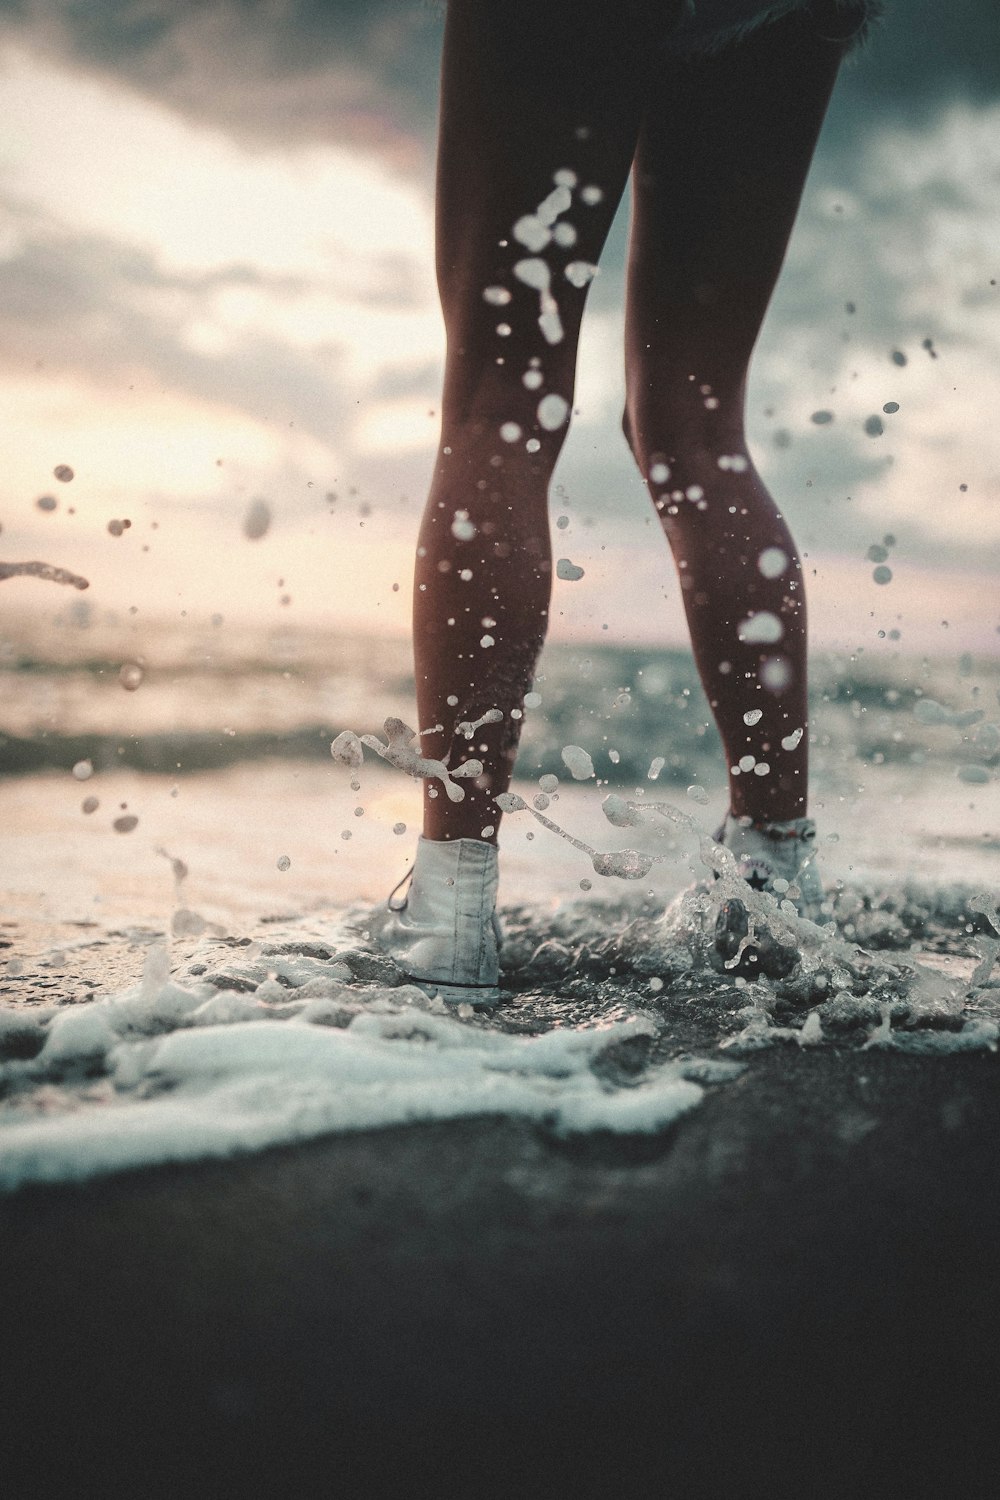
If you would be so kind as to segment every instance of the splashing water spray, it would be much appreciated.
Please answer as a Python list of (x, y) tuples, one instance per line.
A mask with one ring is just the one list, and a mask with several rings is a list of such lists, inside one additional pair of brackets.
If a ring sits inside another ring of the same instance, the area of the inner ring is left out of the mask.
[[(456, 780), (474, 778), (483, 773), (483, 762), (472, 758), (452, 770), (441, 760), (422, 756), (412, 743), (417, 737), (416, 732), (396, 717), (384, 721), (385, 742), (370, 734), (359, 736), (351, 730), (345, 730), (331, 743), (330, 752), (333, 759), (355, 771), (363, 765), (363, 747), (368, 747), (389, 764), (414, 778), (440, 780), (450, 801), (458, 803), (465, 799), (465, 790)], [(488, 717), (481, 722), (496, 722), (495, 718)]]

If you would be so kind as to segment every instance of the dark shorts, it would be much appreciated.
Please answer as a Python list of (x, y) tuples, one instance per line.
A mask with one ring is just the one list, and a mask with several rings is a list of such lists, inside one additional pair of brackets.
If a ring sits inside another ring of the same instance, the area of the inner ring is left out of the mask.
[(818, 35), (845, 43), (848, 51), (863, 43), (882, 11), (882, 0), (687, 0), (686, 11), (665, 42), (670, 55), (682, 57), (711, 54), (738, 42), (759, 28), (778, 21), (795, 12), (808, 13)]

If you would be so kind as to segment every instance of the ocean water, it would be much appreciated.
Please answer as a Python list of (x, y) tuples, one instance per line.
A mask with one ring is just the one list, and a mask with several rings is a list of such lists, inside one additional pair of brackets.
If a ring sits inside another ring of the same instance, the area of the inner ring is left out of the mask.
[[(551, 648), (541, 663), (514, 790), (524, 806), (507, 816), (502, 833), (503, 1003), (494, 1013), (454, 1012), (413, 986), (371, 944), (368, 917), (412, 856), (418, 785), (371, 754), (355, 776), (330, 758), (330, 743), (344, 731), (376, 735), (386, 718), (412, 716), (406, 644), (239, 631), (212, 622), (136, 634), (128, 622), (96, 620), (74, 605), (55, 628), (8, 621), (0, 632), (3, 707), (0, 765), (7, 853), (0, 1003), (0, 1187), (75, 1179), (167, 1161), (253, 1150), (336, 1131), (489, 1113), (515, 1114), (554, 1134), (659, 1132), (741, 1072), (761, 1047), (874, 1048), (942, 1054), (997, 1048), (1000, 1023), (999, 673), (996, 662), (907, 659), (895, 652), (816, 660), (813, 671), (813, 805), (828, 903), (819, 926), (758, 897), (762, 941), (733, 963), (719, 958), (712, 939), (718, 904), (735, 890), (709, 868), (710, 834), (725, 809), (721, 753), (687, 654), (621, 647)], [(562, 752), (571, 744), (591, 758), (593, 778), (573, 780)], [(545, 817), (573, 841), (538, 823), (533, 804), (545, 777)]]

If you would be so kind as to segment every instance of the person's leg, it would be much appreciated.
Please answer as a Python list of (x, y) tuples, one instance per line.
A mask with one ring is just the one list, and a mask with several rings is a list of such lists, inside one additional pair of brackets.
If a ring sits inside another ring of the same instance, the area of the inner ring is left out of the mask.
[[(744, 415), (748, 362), (780, 269), (843, 47), (819, 36), (808, 16), (793, 15), (714, 56), (672, 66), (643, 122), (634, 168), (626, 327), (626, 435), (648, 485), (677, 564), (696, 663), (720, 732), (730, 772), (731, 811), (757, 822), (791, 820), (805, 813), (807, 789), (806, 628), (802, 567), (788, 528), (746, 450)], [(738, 769), (748, 755), (759, 769)]]
[[(551, 563), (546, 494), (572, 406), (577, 339), (587, 289), (571, 263), (596, 264), (629, 172), (644, 106), (652, 38), (670, 27), (670, 5), (660, 0), (502, 0), (451, 0), (443, 58), (437, 189), (437, 269), (448, 343), (440, 447), (419, 538), (413, 623), (421, 751), (455, 767), (471, 757), (484, 762), (478, 782), (463, 780), (465, 800), (452, 803), (437, 785), (425, 785), (425, 835), (433, 840), (477, 839), (500, 822), (493, 798), (508, 785), (524, 703), (547, 626)], [(501, 717), (478, 726), (471, 738), (457, 730), (494, 711)]]

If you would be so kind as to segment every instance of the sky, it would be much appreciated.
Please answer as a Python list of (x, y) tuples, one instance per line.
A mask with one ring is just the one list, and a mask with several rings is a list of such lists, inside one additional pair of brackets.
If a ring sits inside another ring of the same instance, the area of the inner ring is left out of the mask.
[[(110, 611), (403, 632), (408, 626), (412, 545), (436, 445), (443, 334), (433, 277), (433, 153), (442, 17), (427, 0), (0, 0), (0, 438), (0, 560), (43, 560), (88, 577), (93, 610)], [(753, 364), (749, 408), (750, 445), (808, 560), (813, 641), (822, 646), (997, 653), (1000, 637), (1000, 64), (994, 0), (889, 0), (886, 21), (866, 51), (842, 70), (782, 276)], [(620, 431), (624, 203), (590, 295), (581, 348), (575, 420), (554, 481), (553, 512), (570, 516), (559, 543), (585, 577), (555, 584), (554, 638), (675, 643), (685, 638), (676, 579)], [(32, 576), (2, 583), (0, 622), (64, 609), (67, 591)], [(265, 536), (246, 537), (247, 509), (264, 499), (271, 518)]]

